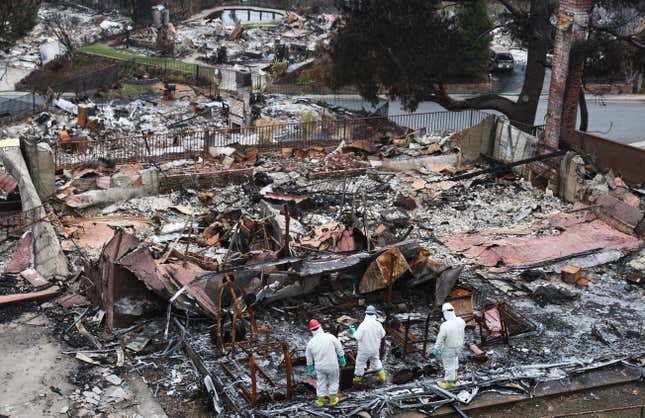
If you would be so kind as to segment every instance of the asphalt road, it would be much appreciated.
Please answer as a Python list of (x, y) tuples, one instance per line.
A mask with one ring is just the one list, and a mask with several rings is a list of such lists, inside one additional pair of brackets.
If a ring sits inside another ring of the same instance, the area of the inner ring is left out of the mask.
[[(588, 95), (589, 124), (588, 131), (617, 141), (645, 148), (645, 95), (642, 100), (621, 100), (620, 96), (605, 100)], [(493, 74), (493, 90), (511, 96), (519, 93), (523, 84), (525, 68), (525, 53), (520, 50), (511, 50), (515, 58), (516, 64), (513, 73)], [(543, 95), (538, 108), (535, 124), (539, 125), (544, 123), (547, 105), (546, 98), (550, 84), (551, 70), (547, 69), (542, 93)], [(371, 108), (369, 104), (360, 100), (332, 100), (337, 104), (356, 109)], [(434, 112), (446, 110), (433, 102), (424, 102), (419, 105), (416, 113)], [(389, 107), (389, 115), (409, 113), (396, 101), (391, 101)]]
[[(635, 143), (645, 141), (645, 102), (602, 101), (591, 98), (588, 102), (589, 118), (588, 131), (623, 143)], [(446, 109), (435, 103), (425, 102), (420, 104), (416, 112), (420, 113), (441, 111)], [(535, 125), (539, 125), (544, 123), (547, 105), (546, 97), (543, 97), (539, 105)], [(390, 102), (389, 115), (406, 113), (398, 102)]]
[[(645, 96), (640, 100), (623, 100), (618, 96), (614, 96), (605, 100), (596, 98), (588, 95), (587, 100), (589, 115), (589, 132), (621, 142), (633, 144), (645, 149)], [(333, 104), (353, 109), (375, 110), (370, 104), (362, 100), (343, 97), (328, 97), (324, 100)], [(415, 113), (420, 113), (444, 111), (444, 107), (432, 102), (421, 102)], [(535, 125), (544, 124), (547, 105), (547, 96), (542, 96), (536, 116)], [(395, 115), (408, 113), (398, 101), (390, 101), (389, 106), (389, 115)]]

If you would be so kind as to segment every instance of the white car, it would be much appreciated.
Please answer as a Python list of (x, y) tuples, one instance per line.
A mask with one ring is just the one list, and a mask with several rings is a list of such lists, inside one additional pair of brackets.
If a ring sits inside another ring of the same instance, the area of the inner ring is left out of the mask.
[(490, 71), (495, 72), (512, 72), (514, 68), (514, 60), (512, 55), (509, 51), (492, 48), (491, 47), (489, 61)]

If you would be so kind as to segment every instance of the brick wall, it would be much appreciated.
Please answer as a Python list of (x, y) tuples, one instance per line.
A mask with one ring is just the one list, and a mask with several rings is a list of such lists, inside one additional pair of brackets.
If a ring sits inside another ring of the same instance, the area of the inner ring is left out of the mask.
[(576, 128), (579, 94), (582, 83), (582, 78), (584, 70), (584, 62), (575, 63), (575, 68), (571, 69), (568, 79), (568, 84), (562, 112), (562, 123), (560, 136), (561, 140), (565, 141), (569, 138), (571, 138)]
[[(538, 153), (545, 153), (559, 148), (564, 126), (572, 132), (575, 128), (578, 94), (582, 72), (582, 66), (571, 72), (572, 76), (569, 80), (569, 66), (572, 47), (579, 40), (586, 38), (587, 32), (584, 25), (588, 22), (591, 9), (591, 0), (561, 0), (558, 12), (559, 17), (572, 16), (575, 21), (567, 29), (556, 29), (555, 43), (547, 110), (545, 134), (543, 140), (538, 148)], [(540, 177), (545, 179), (551, 188), (556, 190), (559, 181), (557, 161), (550, 161), (553, 165), (542, 162), (532, 163), (529, 167), (531, 178)], [(571, 94), (565, 95), (568, 80), (570, 81)]]
[[(570, 54), (573, 45), (576, 41), (587, 38), (587, 31), (583, 26), (573, 23), (567, 30), (556, 30), (556, 35), (548, 105), (547, 112), (547, 124), (545, 132), (545, 145), (554, 148), (558, 148), (562, 131), (562, 117), (566, 114), (566, 124), (575, 124), (575, 114), (578, 96), (577, 89), (570, 94), (565, 104), (565, 92), (569, 71)], [(591, 8), (591, 0), (560, 0), (559, 13), (573, 16), (576, 21), (584, 23), (588, 22)], [(583, 74), (576, 69), (573, 73), (577, 76)], [(573, 123), (571, 119), (571, 112), (573, 112)], [(576, 84), (571, 86), (576, 89)]]

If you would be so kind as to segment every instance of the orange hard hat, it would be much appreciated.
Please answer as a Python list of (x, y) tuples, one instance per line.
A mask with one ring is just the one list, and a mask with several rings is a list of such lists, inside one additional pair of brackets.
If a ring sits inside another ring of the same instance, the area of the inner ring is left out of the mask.
[(309, 329), (312, 331), (320, 327), (320, 324), (318, 320), (314, 319), (313, 319), (309, 321)]

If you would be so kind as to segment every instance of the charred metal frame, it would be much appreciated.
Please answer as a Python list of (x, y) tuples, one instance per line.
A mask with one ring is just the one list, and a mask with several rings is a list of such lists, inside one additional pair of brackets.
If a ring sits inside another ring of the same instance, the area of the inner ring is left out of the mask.
[[(495, 303), (494, 308), (484, 309), (480, 318), (475, 318), (479, 326), (480, 334), (481, 345), (502, 341), (506, 344), (510, 343), (508, 339), (509, 338), (508, 329), (506, 324), (505, 315), (504, 303), (499, 301)], [(500, 336), (494, 337), (487, 337), (485, 330), (491, 331), (488, 327), (486, 323), (486, 317), (485, 319), (486, 312), (493, 309), (497, 309), (499, 316), (499, 320), (501, 328), (499, 332), (500, 332)]]
[[(430, 341), (428, 337), (430, 321), (430, 314), (428, 314), (424, 322), (424, 327), (423, 338), (420, 339), (413, 335), (410, 331), (411, 326), (423, 322), (419, 319), (410, 319), (409, 317), (400, 323), (405, 328), (402, 334), (399, 329), (396, 329), (389, 324), (385, 322), (384, 327), (387, 333), (403, 346), (402, 360), (406, 362), (407, 354), (415, 352), (421, 354), (424, 359), (427, 358), (427, 346)], [(421, 344), (421, 348), (415, 347)]]
[(226, 362), (220, 363), (222, 369), (236, 384), (244, 397), (251, 406), (255, 407), (258, 403), (257, 373), (268, 382), (273, 390), (274, 394), (279, 385), (274, 381), (266, 371), (258, 365), (255, 359), (255, 354), (260, 354), (267, 359), (270, 350), (278, 349), (282, 351), (284, 358), (283, 360), (286, 377), (286, 386), (285, 399), (290, 399), (293, 391), (293, 377), (291, 357), (288, 346), (286, 342), (275, 339), (253, 347), (248, 347), (244, 344), (237, 345), (248, 355), (234, 360), (242, 363), (248, 362), (248, 371), (251, 381), (251, 385), (248, 389), (239, 377)]
[[(234, 287), (229, 275), (226, 273), (224, 283), (219, 287), (217, 301), (217, 310), (216, 314), (217, 320), (216, 327), (216, 348), (223, 352), (225, 348), (230, 346), (231, 350), (229, 354), (230, 358), (234, 356), (235, 347), (247, 343), (251, 343), (256, 341), (256, 334), (265, 333), (265, 344), (269, 344), (269, 329), (265, 327), (257, 327), (253, 308), (248, 305), (246, 313), (240, 308), (240, 304)], [(226, 289), (228, 289), (231, 297), (231, 305), (234, 311), (231, 323), (231, 342), (225, 344), (222, 332), (222, 319), (224, 310), (222, 308), (222, 297)], [(239, 318), (244, 319), (248, 319), (250, 324), (249, 337), (243, 341), (236, 341), (236, 323)]]
[[(255, 355), (262, 355), (265, 359), (269, 359), (269, 351), (274, 350), (282, 350), (284, 368), (286, 375), (286, 389), (285, 398), (290, 400), (293, 389), (293, 376), (291, 356), (286, 342), (271, 337), (269, 328), (257, 326), (252, 306), (247, 306), (245, 311), (240, 308), (240, 301), (234, 287), (230, 276), (226, 274), (223, 282), (219, 287), (217, 295), (216, 330), (216, 348), (223, 352), (228, 347), (232, 348), (227, 356), (232, 360), (248, 364), (248, 371), (251, 381), (250, 388), (245, 386), (241, 379), (235, 373), (230, 365), (225, 362), (219, 363), (222, 370), (235, 382), (244, 397), (251, 406), (255, 407), (259, 401), (257, 384), (258, 374), (269, 383), (275, 393), (278, 385), (263, 368), (258, 365), (255, 359)], [(224, 312), (222, 305), (222, 300), (224, 293), (227, 289), (230, 295), (233, 314), (231, 322), (231, 341), (225, 344), (222, 332), (222, 320)], [(249, 337), (242, 341), (236, 341), (236, 324), (238, 319), (246, 319), (250, 322)], [(247, 356), (240, 358), (234, 358), (236, 348), (242, 350)], [(265, 334), (264, 342), (259, 341), (258, 334)]]

